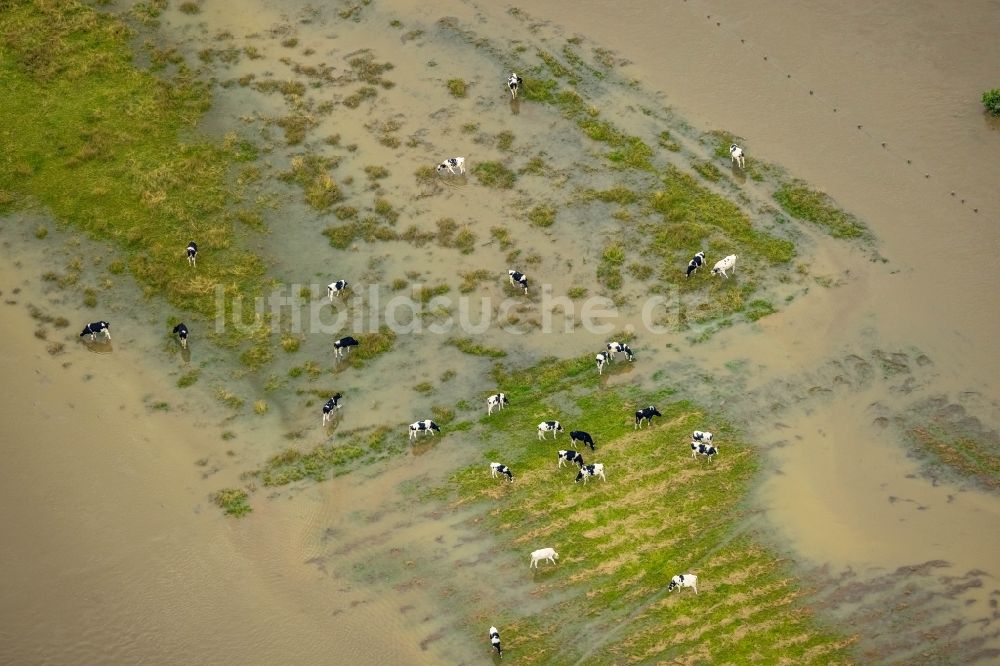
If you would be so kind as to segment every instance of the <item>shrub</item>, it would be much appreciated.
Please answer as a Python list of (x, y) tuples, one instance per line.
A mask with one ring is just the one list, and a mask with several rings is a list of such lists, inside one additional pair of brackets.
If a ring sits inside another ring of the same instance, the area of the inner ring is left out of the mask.
[(220, 491), (212, 496), (213, 501), (229, 515), (236, 517), (240, 517), (252, 511), (248, 503), (248, 494), (245, 490), (239, 489), (227, 488)]
[(540, 227), (549, 227), (554, 223), (556, 214), (556, 207), (547, 203), (538, 205), (529, 212), (528, 217), (532, 225)]
[(991, 114), (1000, 116), (1000, 88), (994, 88), (983, 93), (982, 97), (982, 101), (985, 107)]
[(448, 90), (453, 97), (460, 98), (466, 97), (467, 91), (467, 85), (465, 81), (461, 79), (452, 79), (447, 82)]

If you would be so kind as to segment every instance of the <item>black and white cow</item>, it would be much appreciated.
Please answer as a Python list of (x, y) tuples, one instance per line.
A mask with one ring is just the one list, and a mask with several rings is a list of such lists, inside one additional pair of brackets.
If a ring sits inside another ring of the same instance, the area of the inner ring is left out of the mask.
[(497, 462), (490, 462), (491, 477), (496, 478), (501, 476), (505, 476), (509, 482), (513, 482), (513, 475), (508, 466)]
[(550, 431), (553, 432), (553, 439), (555, 439), (558, 433), (563, 431), (561, 424), (557, 421), (547, 421), (540, 423), (537, 427), (538, 437), (540, 440), (545, 438), (545, 433)]
[(601, 375), (603, 370), (604, 365), (610, 361), (610, 354), (607, 352), (599, 352), (595, 357), (596, 362), (599, 375)]
[(561, 468), (566, 463), (575, 463), (582, 468), (585, 463), (582, 455), (580, 452), (573, 450), (558, 450), (558, 463), (557, 468)]
[(359, 342), (351, 336), (347, 336), (334, 342), (334, 349), (337, 358), (343, 358), (345, 351), (350, 352), (351, 347), (357, 346)]
[(686, 277), (690, 277), (696, 270), (705, 264), (705, 251), (698, 251), (689, 262)]
[(348, 286), (348, 282), (345, 280), (337, 280), (327, 286), (328, 297), (331, 302), (333, 302), (335, 294), (341, 294)]
[(337, 393), (329, 399), (324, 405), (322, 409), (323, 416), (322, 417), (322, 424), (325, 425), (332, 419), (334, 410), (339, 410), (341, 407), (340, 399), (343, 397), (341, 393)]
[(500, 636), (498, 630), (494, 625), (489, 628), (489, 636), (492, 647), (496, 650), (500, 658), (502, 659), (502, 655), (503, 653), (501, 645)]
[(696, 458), (700, 454), (706, 456), (711, 461), (713, 457), (718, 453), (718, 448), (714, 445), (695, 442), (691, 442), (692, 458)]
[(79, 337), (83, 337), (89, 334), (91, 339), (95, 341), (97, 333), (103, 333), (107, 340), (111, 339), (109, 322), (105, 321), (100, 321), (87, 324), (84, 328)]
[(172, 329), (173, 334), (177, 335), (180, 343), (181, 347), (185, 349), (187, 348), (187, 341), (189, 332), (188, 329), (184, 323), (180, 323)]
[(692, 441), (697, 442), (711, 444), (713, 439), (713, 433), (706, 431), (701, 431), (695, 430), (692, 435)]
[(745, 167), (745, 159), (744, 152), (741, 147), (734, 143), (730, 145), (731, 164), (738, 164), (741, 169)]
[(600, 477), (604, 482), (606, 479), (604, 469), (604, 465), (600, 463), (581, 466), (580, 470), (574, 482), (577, 483), (582, 479), (586, 485), (590, 477)]
[(512, 101), (516, 100), (519, 90), (523, 83), (523, 78), (512, 72), (506, 83), (509, 90), (512, 96)]
[(672, 577), (671, 581), (668, 586), (668, 592), (687, 587), (694, 589), (694, 590), (697, 595), (697, 586), (698, 576), (691, 574), (680, 574)]
[(596, 449), (594, 441), (592, 437), (589, 433), (582, 431), (571, 431), (570, 434), (571, 441), (575, 444), (579, 442), (590, 446), (591, 450), (595, 451)]
[(614, 359), (616, 353), (623, 352), (626, 356), (627, 360), (631, 362), (634, 361), (634, 353), (626, 343), (610, 342), (607, 345), (608, 352), (612, 360)]
[(411, 440), (416, 439), (419, 432), (424, 431), (428, 432), (433, 436), (435, 432), (440, 432), (440, 428), (436, 423), (429, 419), (416, 422), (409, 425), (409, 439)]
[(505, 394), (503, 392), (489, 396), (487, 400), (488, 415), (491, 415), (495, 407), (499, 411), (510, 403)]
[(648, 421), (651, 426), (653, 416), (662, 416), (662, 414), (658, 411), (656, 407), (651, 405), (635, 412), (635, 429), (641, 429), (643, 421)]
[(194, 241), (190, 241), (186, 249), (186, 255), (190, 265), (193, 267), (196, 267), (196, 259), (198, 251), (197, 245)]
[(523, 288), (526, 295), (528, 292), (528, 282), (527, 278), (524, 274), (509, 268), (508, 273), (511, 285), (514, 286), (519, 286)]
[(454, 175), (456, 174), (461, 175), (465, 175), (465, 161), (464, 157), (453, 157), (445, 160), (436, 167), (436, 169), (439, 174), (447, 171)]

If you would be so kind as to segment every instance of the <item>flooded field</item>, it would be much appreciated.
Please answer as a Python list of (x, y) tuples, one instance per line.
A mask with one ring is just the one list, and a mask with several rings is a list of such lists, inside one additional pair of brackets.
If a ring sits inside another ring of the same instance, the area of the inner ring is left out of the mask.
[[(105, 273), (114, 253), (33, 213), (6, 218), (2, 229), (5, 369), (15, 387), (4, 404), (4, 519), (12, 535), (0, 550), (11, 592), (1, 606), (3, 662), (469, 663), (489, 658), (486, 608), (506, 608), (510, 622), (572, 601), (554, 581), (520, 578), (524, 547), (482, 528), (494, 508), (434, 501), (456, 470), (483, 460), (466, 431), (408, 447), (405, 432), (323, 481), (266, 486), (266, 461), (286, 450), (342, 445), (352, 432), (425, 418), (472, 421), (493, 384), (493, 363), (525, 368), (550, 355), (566, 359), (599, 350), (609, 338), (628, 332), (639, 359), (605, 386), (650, 395), (671, 388), (721, 414), (761, 451), (764, 471), (747, 504), (745, 530), (782, 556), (810, 590), (803, 602), (855, 646), (858, 661), (886, 663), (988, 663), (1000, 654), (997, 622), (1000, 503), (989, 467), (976, 482), (920, 456), (916, 432), (971, 438), (997, 455), (999, 359), (991, 353), (1000, 325), (993, 295), (1000, 201), (992, 164), (1000, 134), (976, 100), (996, 71), (998, 11), (987, 2), (968, 3), (952, 13), (900, 3), (849, 12), (832, 3), (634, 3), (626, 8), (556, 1), (520, 10), (469, 3), (358, 2), (326, 6), (287, 2), (173, 3), (155, 17), (144, 3), (111, 5), (147, 28), (135, 49), (167, 75), (183, 61), (213, 81), (213, 104), (198, 128), (214, 137), (235, 133), (260, 146), (260, 156), (238, 176), (246, 213), (239, 243), (262, 257), (282, 296), (280, 350), (259, 371), (207, 340), (233, 321), (194, 318), (192, 349), (183, 354), (167, 336), (170, 309), (144, 296), (129, 278)], [(695, 169), (705, 190), (735, 199), (760, 235), (716, 232), (706, 243), (711, 262), (731, 251), (741, 254), (734, 281), (713, 283), (710, 291), (673, 282), (689, 256), (648, 234), (659, 222), (641, 193), (661, 185), (630, 162), (647, 159), (621, 136), (642, 138), (668, 168)], [(773, 172), (753, 170), (776, 163), (830, 195), (871, 229), (873, 238), (847, 242), (786, 218), (772, 201)], [(331, 334), (374, 335), (390, 310), (400, 330), (382, 355), (333, 363)], [(584, 97), (579, 107), (533, 101), (530, 87), (513, 103), (502, 82), (515, 66), (530, 80), (550, 77)], [(239, 521), (224, 516), (208, 498), (226, 487), (249, 487), (253, 513)], [(747, 151), (748, 171), (728, 168), (708, 130), (732, 131)], [(113, 344), (77, 341), (82, 321), (113, 320)], [(585, 664), (621, 660), (595, 635), (571, 658)], [(585, 300), (597, 295), (613, 313), (604, 332), (585, 324)], [(79, 287), (45, 277), (53, 269), (101, 287), (96, 306), (78, 298)], [(320, 427), (319, 406), (336, 390), (348, 396), (332, 427)], [(432, 167), (457, 154), (469, 162), (467, 175), (440, 177)], [(503, 278), (510, 267), (529, 274), (533, 292), (525, 298)], [(347, 278), (354, 288), (330, 306), (324, 285)], [(586, 124), (588, 117), (610, 118), (616, 136), (594, 139), (609, 128)], [(558, 53), (566, 73), (536, 54)], [(539, 658), (564, 664), (570, 653)], [(794, 260), (777, 258), (793, 242)], [(483, 585), (500, 571), (503, 586)], [(623, 617), (639, 620), (639, 603)]]

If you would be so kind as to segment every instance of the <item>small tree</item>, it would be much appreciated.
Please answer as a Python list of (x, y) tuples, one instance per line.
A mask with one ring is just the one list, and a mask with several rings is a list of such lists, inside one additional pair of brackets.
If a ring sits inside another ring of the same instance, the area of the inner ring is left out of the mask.
[(982, 101), (987, 110), (994, 115), (1000, 116), (1000, 88), (996, 88), (984, 92), (982, 96)]

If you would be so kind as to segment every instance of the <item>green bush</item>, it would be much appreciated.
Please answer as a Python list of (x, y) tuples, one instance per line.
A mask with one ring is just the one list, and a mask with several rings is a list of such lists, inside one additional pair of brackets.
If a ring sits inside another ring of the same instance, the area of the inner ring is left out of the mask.
[(982, 101), (985, 107), (991, 114), (1000, 116), (1000, 88), (994, 88), (983, 93), (982, 97)]

